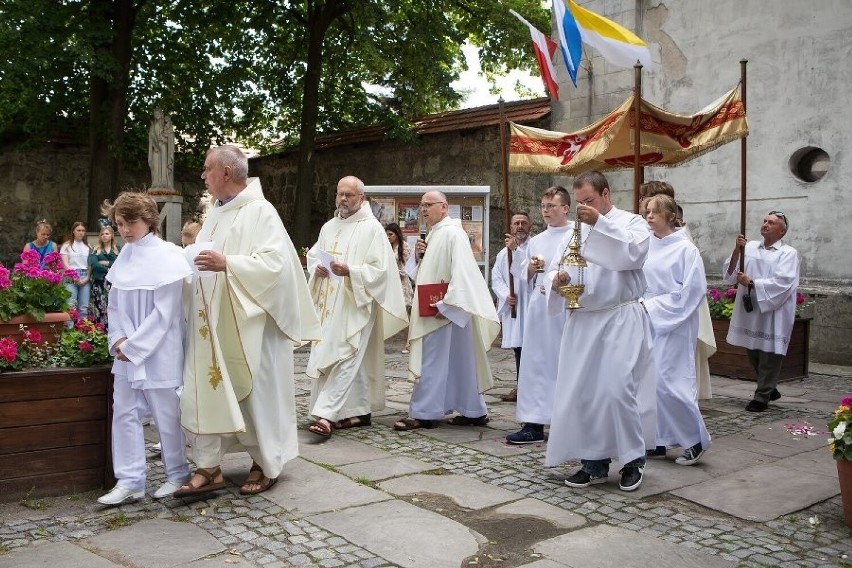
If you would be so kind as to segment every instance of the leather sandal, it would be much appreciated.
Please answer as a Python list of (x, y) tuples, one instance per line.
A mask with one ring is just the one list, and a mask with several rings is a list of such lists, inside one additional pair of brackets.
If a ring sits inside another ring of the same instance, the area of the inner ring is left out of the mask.
[(435, 421), (429, 420), (420, 420), (410, 417), (406, 417), (394, 423), (394, 429), (398, 431), (406, 431), (423, 428), (428, 429), (435, 428), (436, 426)]
[(318, 418), (312, 426), (311, 424), (308, 428), (309, 431), (315, 434), (325, 438), (329, 438), (332, 434), (334, 427), (334, 423), (324, 418)]
[(347, 429), (356, 427), (369, 426), (371, 425), (371, 415), (369, 414), (360, 416), (348, 417), (334, 423), (334, 429)]
[[(261, 493), (273, 487), (277, 481), (277, 478), (270, 478), (265, 476), (262, 469), (257, 463), (253, 462), (248, 476), (239, 491), (241, 495), (253, 495)], [(258, 485), (258, 489), (247, 489), (248, 485)]]
[(179, 497), (191, 496), (208, 493), (220, 490), (226, 487), (225, 481), (216, 482), (214, 478), (222, 476), (221, 468), (218, 466), (212, 470), (208, 470), (201, 468), (196, 469), (193, 476), (198, 475), (204, 477), (205, 483), (199, 486), (192, 485), (192, 479), (178, 489), (172, 496)]

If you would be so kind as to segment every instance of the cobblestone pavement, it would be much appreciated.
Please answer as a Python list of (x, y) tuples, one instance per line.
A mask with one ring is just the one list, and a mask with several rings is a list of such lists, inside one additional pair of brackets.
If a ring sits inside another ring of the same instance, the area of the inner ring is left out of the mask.
[[(405, 374), (407, 358), (399, 354), (401, 342), (388, 343), (388, 410), (376, 419), (371, 427), (339, 431), (334, 435), (356, 440), (398, 456), (412, 457), (450, 473), (459, 474), (578, 513), (591, 525), (598, 523), (610, 524), (731, 561), (742, 567), (769, 566), (835, 567), (852, 565), (852, 533), (843, 523), (840, 495), (768, 522), (753, 522), (726, 515), (666, 493), (636, 499), (618, 491), (574, 491), (562, 485), (560, 475), (570, 471), (572, 464), (554, 470), (543, 467), (543, 446), (527, 446), (516, 451), (485, 452), (474, 444), (465, 445), (413, 432), (397, 433), (387, 426), (394, 416), (403, 414), (412, 385)], [(172, 499), (157, 501), (148, 498), (138, 503), (105, 510), (95, 503), (96, 492), (57, 498), (29, 499), (0, 506), (0, 556), (40, 541), (78, 541), (147, 519), (158, 518), (191, 523), (206, 531), (227, 549), (219, 555), (225, 562), (269, 567), (310, 565), (363, 567), (394, 566), (388, 561), (285, 510), (262, 495), (246, 498), (239, 495), (235, 486), (208, 499), (190, 502)], [(720, 394), (702, 404), (708, 429), (715, 439), (762, 424), (790, 418), (824, 428), (829, 411), (773, 405), (767, 412), (756, 414), (741, 411), (746, 399)], [(850, 376), (813, 374), (806, 381), (797, 383), (799, 389), (841, 393), (850, 391)], [(491, 355), (497, 380), (494, 392), (504, 392), (512, 386), (515, 365), (510, 351), (495, 349)], [(515, 406), (489, 396), (493, 428), (511, 421)], [(301, 429), (307, 424), (308, 383), (302, 374), (296, 376)], [(150, 459), (149, 487), (157, 487), (164, 479), (161, 461)], [(785, 499), (774, 491), (772, 479), (766, 479), (765, 499)], [(297, 374), (303, 371), (308, 354), (302, 349), (297, 354)]]

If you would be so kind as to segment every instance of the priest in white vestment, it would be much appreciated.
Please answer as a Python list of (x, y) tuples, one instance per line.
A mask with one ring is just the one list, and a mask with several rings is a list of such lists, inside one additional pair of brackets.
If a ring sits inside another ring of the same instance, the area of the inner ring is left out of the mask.
[[(648, 251), (650, 234), (646, 222), (639, 216), (616, 208), (611, 204), (609, 183), (600, 172), (586, 172), (575, 179), (573, 189), (578, 221), (582, 222), (582, 253), (588, 263), (585, 273), (585, 290), (579, 301), (582, 307), (568, 313), (562, 338), (556, 387), (546, 459), (546, 466), (556, 466), (573, 459), (582, 459), (583, 468), (564, 481), (569, 487), (583, 487), (606, 482), (611, 458), (617, 458), (622, 465), (619, 487), (627, 492), (637, 489), (642, 482), (646, 449), (655, 446), (655, 382), (648, 315), (640, 301), (646, 289), (642, 268)], [(548, 275), (554, 285), (547, 287), (551, 311), (564, 310), (567, 302), (553, 289), (579, 277), (575, 271), (558, 271), (554, 262)]]
[(334, 429), (370, 425), (372, 412), (382, 410), (385, 405), (385, 358), (384, 341), (407, 327), (408, 318), (395, 256), (383, 227), (373, 214), (370, 204), (365, 199), (363, 182), (355, 176), (346, 176), (339, 181), (336, 196), (337, 214), (322, 227), (317, 242), (308, 253), (309, 288), (322, 325), (322, 339), (313, 342), (306, 373), (311, 379), (311, 415), (317, 420), (308, 430), (327, 438)]
[[(764, 217), (761, 229), (762, 241), (746, 241), (744, 234), (737, 237), (735, 249), (723, 266), (723, 277), (726, 283), (739, 283), (727, 339), (729, 344), (746, 348), (748, 358), (757, 375), (757, 386), (754, 396), (745, 409), (751, 412), (764, 412), (769, 403), (781, 397), (777, 385), (783, 359), (786, 354), (795, 318), (796, 295), (799, 282), (800, 260), (798, 252), (781, 240), (787, 234), (788, 220), (784, 212), (772, 211)], [(743, 271), (739, 271), (739, 260), (743, 246), (745, 257)], [(747, 312), (745, 295), (749, 295), (752, 310)]]
[(274, 207), (264, 198), (258, 178), (248, 179), (248, 159), (235, 146), (221, 146), (209, 150), (201, 177), (216, 202), (208, 213), (191, 254), (202, 248), (193, 259), (197, 270), (190, 293), (186, 347), (185, 384), (181, 399), (182, 425), (196, 435), (193, 445), (194, 460), (198, 467), (190, 482), (176, 492), (176, 496), (192, 495), (220, 489), (225, 486), (220, 467), (224, 454), (230, 451), (247, 451), (254, 462), (240, 493), (255, 494), (271, 488), (287, 462), (298, 455), (293, 358), (294, 347), (319, 337), (319, 324), (296, 251)]
[(710, 447), (710, 438), (697, 402), (697, 387), (694, 358), (699, 326), (699, 307), (706, 294), (707, 286), (703, 263), (699, 251), (688, 237), (685, 229), (676, 227), (676, 205), (674, 199), (665, 195), (656, 195), (647, 202), (647, 221), (652, 231), (649, 252), (643, 270), (647, 283), (644, 304), (649, 314), (654, 340), (653, 354), (656, 365), (657, 421), (656, 448), (648, 451), (648, 456), (666, 458), (667, 446), (677, 445), (683, 449), (682, 455), (675, 460), (678, 465), (694, 465)]
[(516, 279), (526, 279), (532, 291), (528, 305), (524, 331), (527, 347), (522, 356), (519, 374), (516, 419), (523, 424), (521, 429), (506, 436), (507, 443), (514, 445), (544, 442), (544, 427), (550, 423), (559, 360), (558, 355), (565, 318), (565, 309), (554, 315), (548, 313), (545, 268), (553, 262), (558, 262), (564, 255), (564, 240), (573, 230), (573, 224), (568, 221), (570, 209), (570, 195), (564, 187), (554, 186), (547, 189), (541, 197), (541, 214), (547, 225), (546, 230), (532, 238), (525, 258), (514, 269)]
[[(441, 418), (455, 411), (459, 414), (450, 420), (449, 424), (482, 426), (488, 422), (485, 400), (481, 393), (494, 385), (487, 353), (499, 332), (500, 324), (486, 284), (472, 251), (469, 238), (458, 219), (449, 218), (447, 198), (442, 192), (428, 192), (422, 197), (420, 206), (423, 219), (431, 229), (425, 241), (419, 240), (415, 249), (420, 258), (416, 278), (415, 301), (411, 316), (410, 334), (411, 348), (409, 371), (416, 380), (410, 403), (409, 416), (393, 424), (398, 431), (434, 427)], [(431, 303), (439, 313), (433, 316), (420, 316), (419, 288), (425, 284), (447, 283), (447, 291), (442, 300)]]
[[(525, 258), (531, 226), (529, 215), (523, 211), (513, 215), (510, 221), (510, 233), (506, 234), (505, 247), (497, 254), (491, 273), (491, 288), (497, 300), (497, 312), (501, 322), (501, 348), (513, 348), (516, 364), (516, 375), (519, 371), (522, 351), (525, 314), (530, 291), (526, 278), (513, 278), (513, 287), (514, 295), (510, 294), (509, 250), (512, 254), (512, 265), (517, 265)], [(517, 388), (513, 388), (510, 392), (501, 396), (502, 401), (514, 403), (517, 399)], [(513, 307), (515, 312), (514, 318), (512, 314)]]

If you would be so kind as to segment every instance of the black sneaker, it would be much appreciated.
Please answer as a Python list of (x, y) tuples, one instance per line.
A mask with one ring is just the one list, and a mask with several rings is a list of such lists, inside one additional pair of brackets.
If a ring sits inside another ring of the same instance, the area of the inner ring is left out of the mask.
[(626, 466), (620, 470), (621, 478), (619, 486), (621, 490), (630, 492), (638, 489), (642, 482), (643, 476), (644, 466), (632, 466), (628, 467)]
[(770, 393), (770, 398), (769, 396), (770, 401), (775, 401), (781, 398), (782, 396), (780, 392), (776, 389), (772, 389), (774, 390)]
[(646, 450), (646, 458), (666, 458), (667, 454), (667, 448), (664, 446), (658, 446), (654, 449)]
[(745, 408), (746, 411), (753, 412), (764, 412), (768, 408), (768, 404), (757, 400), (751, 400)]
[(577, 488), (583, 488), (591, 485), (605, 483), (607, 479), (607, 476), (593, 476), (582, 469), (564, 481), (567, 486)]
[(688, 466), (692, 465), (698, 462), (701, 457), (705, 452), (700, 442), (692, 447), (686, 449), (681, 456), (676, 459), (675, 463), (679, 465)]
[(543, 431), (539, 431), (525, 424), (524, 427), (519, 431), (506, 436), (506, 440), (508, 444), (516, 445), (520, 445), (538, 443), (544, 441), (544, 435)]

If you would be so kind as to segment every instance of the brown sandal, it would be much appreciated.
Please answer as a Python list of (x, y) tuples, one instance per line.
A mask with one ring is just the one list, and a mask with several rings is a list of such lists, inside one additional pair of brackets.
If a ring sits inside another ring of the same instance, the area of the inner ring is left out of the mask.
[(369, 426), (371, 425), (371, 414), (345, 418), (333, 424), (335, 429), (347, 429), (356, 427)]
[(218, 466), (212, 470), (208, 470), (201, 468), (196, 469), (193, 476), (198, 475), (204, 478), (205, 483), (199, 486), (192, 485), (192, 478), (188, 483), (184, 484), (174, 493), (174, 497), (181, 497), (198, 495), (212, 492), (220, 490), (226, 487), (225, 481), (216, 482), (215, 478), (222, 475), (221, 468)]
[(332, 434), (334, 428), (334, 424), (330, 421), (324, 418), (319, 418), (315, 423), (309, 426), (308, 429), (311, 432), (325, 438), (329, 438)]
[[(277, 478), (269, 478), (264, 475), (262, 469), (257, 463), (253, 462), (248, 476), (239, 491), (241, 495), (253, 495), (261, 493), (271, 488), (277, 482)], [(258, 489), (246, 489), (250, 485), (259, 485)]]
[(430, 429), (437, 427), (435, 421), (431, 420), (420, 420), (410, 417), (406, 417), (394, 423), (394, 429), (398, 431), (406, 431), (423, 428)]

